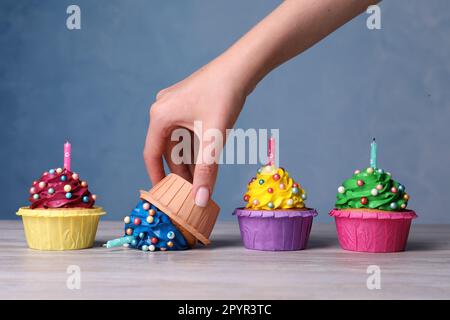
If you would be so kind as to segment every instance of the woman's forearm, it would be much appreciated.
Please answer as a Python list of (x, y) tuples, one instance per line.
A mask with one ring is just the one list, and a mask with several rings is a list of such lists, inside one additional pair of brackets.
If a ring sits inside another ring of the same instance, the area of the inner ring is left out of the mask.
[(245, 86), (246, 94), (250, 93), (261, 79), (276, 67), (307, 49), (359, 14), (365, 11), (369, 5), (376, 4), (380, 0), (286, 0), (276, 9), (253, 28), (217, 59), (225, 64), (230, 75), (239, 84)]

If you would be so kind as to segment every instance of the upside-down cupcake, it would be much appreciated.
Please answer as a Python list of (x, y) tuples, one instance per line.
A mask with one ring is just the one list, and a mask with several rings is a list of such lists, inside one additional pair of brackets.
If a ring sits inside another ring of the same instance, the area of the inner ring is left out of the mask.
[(18, 210), (17, 215), (22, 216), (28, 246), (33, 249), (44, 250), (68, 250), (88, 248), (93, 246), (94, 241), (100, 216), (105, 214), (102, 208), (94, 206), (96, 198), (88, 189), (88, 183), (80, 178), (78, 174), (70, 171), (70, 164), (65, 168), (57, 168), (44, 172), (40, 179), (33, 182), (31, 187), (29, 200), (31, 204), (27, 207), (23, 207)]
[[(372, 155), (371, 167), (362, 171), (356, 170), (351, 178), (344, 181), (338, 190), (335, 208), (329, 214), (335, 218), (338, 237), (341, 246), (344, 250), (367, 252), (396, 252), (405, 250), (412, 219), (417, 217), (415, 212), (407, 209), (409, 197), (403, 185), (392, 179), (391, 174), (376, 166), (376, 151)], [(371, 145), (377, 147), (374, 141)]]
[(235, 213), (238, 218), (242, 240), (245, 247), (249, 249), (273, 251), (296, 250), (301, 250), (306, 248), (313, 220), (317, 213), (315, 209), (310, 209), (305, 207), (306, 194), (299, 184), (293, 180), (283, 168), (277, 168), (271, 164), (260, 168), (255, 176), (249, 183), (244, 198), (247, 203), (246, 207), (236, 209)]

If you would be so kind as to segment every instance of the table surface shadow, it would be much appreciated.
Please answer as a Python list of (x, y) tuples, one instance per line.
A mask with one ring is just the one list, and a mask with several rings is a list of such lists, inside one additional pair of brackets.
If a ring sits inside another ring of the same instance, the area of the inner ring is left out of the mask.
[[(212, 236), (212, 245), (205, 247), (199, 246), (193, 250), (174, 252), (144, 252), (123, 247), (108, 249), (101, 246), (108, 240), (120, 236), (123, 223), (102, 220), (99, 227), (94, 248), (82, 250), (57, 252), (30, 250), (26, 244), (21, 221), (0, 221), (0, 299), (211, 299), (450, 299), (450, 225), (412, 225), (407, 251), (398, 253), (375, 254), (344, 251), (339, 247), (334, 224), (313, 224), (308, 250), (285, 252), (268, 252), (249, 250), (243, 248), (237, 222), (218, 222)], [(368, 266), (378, 266), (380, 271), (379, 289), (366, 285), (373, 275), (368, 273)], [(73, 288), (73, 270), (80, 270), (80, 288)]]

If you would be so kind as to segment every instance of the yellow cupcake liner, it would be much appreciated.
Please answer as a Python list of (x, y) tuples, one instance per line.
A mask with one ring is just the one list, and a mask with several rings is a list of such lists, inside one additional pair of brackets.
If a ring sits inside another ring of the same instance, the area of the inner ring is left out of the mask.
[(33, 249), (42, 250), (74, 250), (88, 248), (93, 246), (100, 216), (105, 214), (102, 208), (98, 207), (90, 208), (67, 208), (31, 209), (28, 207), (21, 207), (16, 214), (22, 217), (26, 239), (29, 247)]

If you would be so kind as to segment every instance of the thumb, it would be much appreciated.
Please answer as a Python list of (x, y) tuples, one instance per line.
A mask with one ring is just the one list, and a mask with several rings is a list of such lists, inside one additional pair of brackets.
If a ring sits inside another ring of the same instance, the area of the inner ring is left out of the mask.
[(212, 193), (216, 179), (217, 175), (218, 167), (217, 163), (207, 164), (209, 163), (201, 163), (196, 165), (194, 170), (193, 185), (193, 194), (195, 198), (195, 204), (200, 207), (206, 207), (208, 203)]

